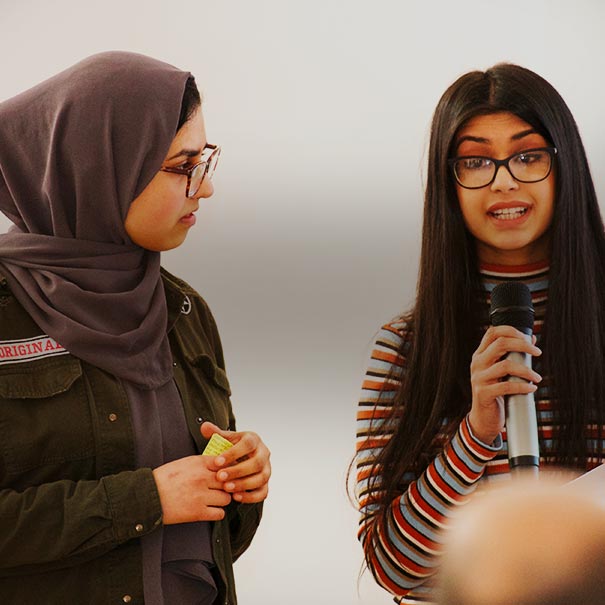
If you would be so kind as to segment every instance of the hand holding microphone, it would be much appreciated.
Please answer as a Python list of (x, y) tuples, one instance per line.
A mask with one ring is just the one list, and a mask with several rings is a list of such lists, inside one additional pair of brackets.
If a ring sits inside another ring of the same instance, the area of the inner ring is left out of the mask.
[(534, 383), (541, 382), (541, 376), (531, 369), (531, 356), (538, 356), (542, 353), (533, 343), (532, 333), (533, 323), (533, 311), (530, 292), (525, 285), (517, 282), (507, 282), (496, 287), (492, 293), (492, 327), (488, 329), (472, 358), (471, 367), (472, 407), (469, 419), (475, 437), (486, 443), (492, 443), (504, 428), (506, 421), (510, 462), (513, 467), (527, 465), (536, 468), (539, 460), (536, 414), (533, 393), (537, 388)]

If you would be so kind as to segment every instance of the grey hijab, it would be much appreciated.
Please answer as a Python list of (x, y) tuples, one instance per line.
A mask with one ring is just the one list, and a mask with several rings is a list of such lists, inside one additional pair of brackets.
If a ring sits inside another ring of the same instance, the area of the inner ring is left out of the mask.
[(176, 133), (184, 89), (189, 73), (145, 56), (124, 52), (105, 52), (86, 59), (29, 90), (0, 104), (0, 209), (14, 224), (7, 234), (0, 234), (0, 270), (6, 275), (13, 292), (41, 329), (77, 357), (143, 388), (153, 389), (167, 382), (172, 376), (171, 356), (166, 335), (167, 310), (160, 274), (160, 255), (133, 244), (122, 226), (130, 205), (157, 173)]

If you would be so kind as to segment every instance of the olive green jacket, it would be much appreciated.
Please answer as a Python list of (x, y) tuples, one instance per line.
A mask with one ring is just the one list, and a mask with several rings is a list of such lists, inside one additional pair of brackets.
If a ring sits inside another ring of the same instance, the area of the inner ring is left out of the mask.
[[(150, 468), (134, 469), (135, 449), (129, 406), (124, 389), (117, 378), (70, 355), (43, 333), (10, 292), (6, 279), (0, 273), (0, 603), (26, 605), (143, 603), (142, 567), (140, 537), (162, 524), (162, 513), (157, 489)], [(206, 443), (200, 433), (200, 424), (207, 419), (224, 428), (235, 429), (221, 346), (215, 322), (205, 302), (189, 285), (162, 271), (169, 313), (169, 337), (174, 363), (174, 377), (181, 396), (189, 429), (200, 453)], [(231, 503), (224, 520), (213, 524), (212, 538), (219, 603), (236, 605), (232, 563), (248, 546), (261, 519), (262, 506)]]

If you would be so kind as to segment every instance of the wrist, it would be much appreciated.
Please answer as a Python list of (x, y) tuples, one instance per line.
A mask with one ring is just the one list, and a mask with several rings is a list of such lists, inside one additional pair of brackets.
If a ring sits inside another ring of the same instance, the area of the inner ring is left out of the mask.
[(469, 427), (473, 436), (482, 443), (486, 445), (492, 445), (501, 433), (501, 428), (488, 427), (484, 426), (478, 419), (473, 416), (472, 412), (469, 412), (468, 419)]

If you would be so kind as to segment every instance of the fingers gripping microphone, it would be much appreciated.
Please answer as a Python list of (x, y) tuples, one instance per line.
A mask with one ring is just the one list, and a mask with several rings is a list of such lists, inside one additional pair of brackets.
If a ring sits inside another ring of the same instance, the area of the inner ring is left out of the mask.
[[(539, 464), (539, 445), (536, 410), (533, 393), (517, 394), (507, 396), (505, 404), (508, 453), (509, 463), (512, 471), (516, 473), (522, 471), (537, 475)], [(525, 284), (517, 282), (506, 282), (496, 286), (492, 292), (490, 315), (492, 326), (509, 325), (526, 335), (527, 341), (531, 342), (534, 319), (534, 311), (530, 292)], [(507, 358), (531, 367), (531, 355), (523, 353), (509, 352)], [(507, 380), (516, 382), (525, 381), (521, 377), (509, 376)]]

